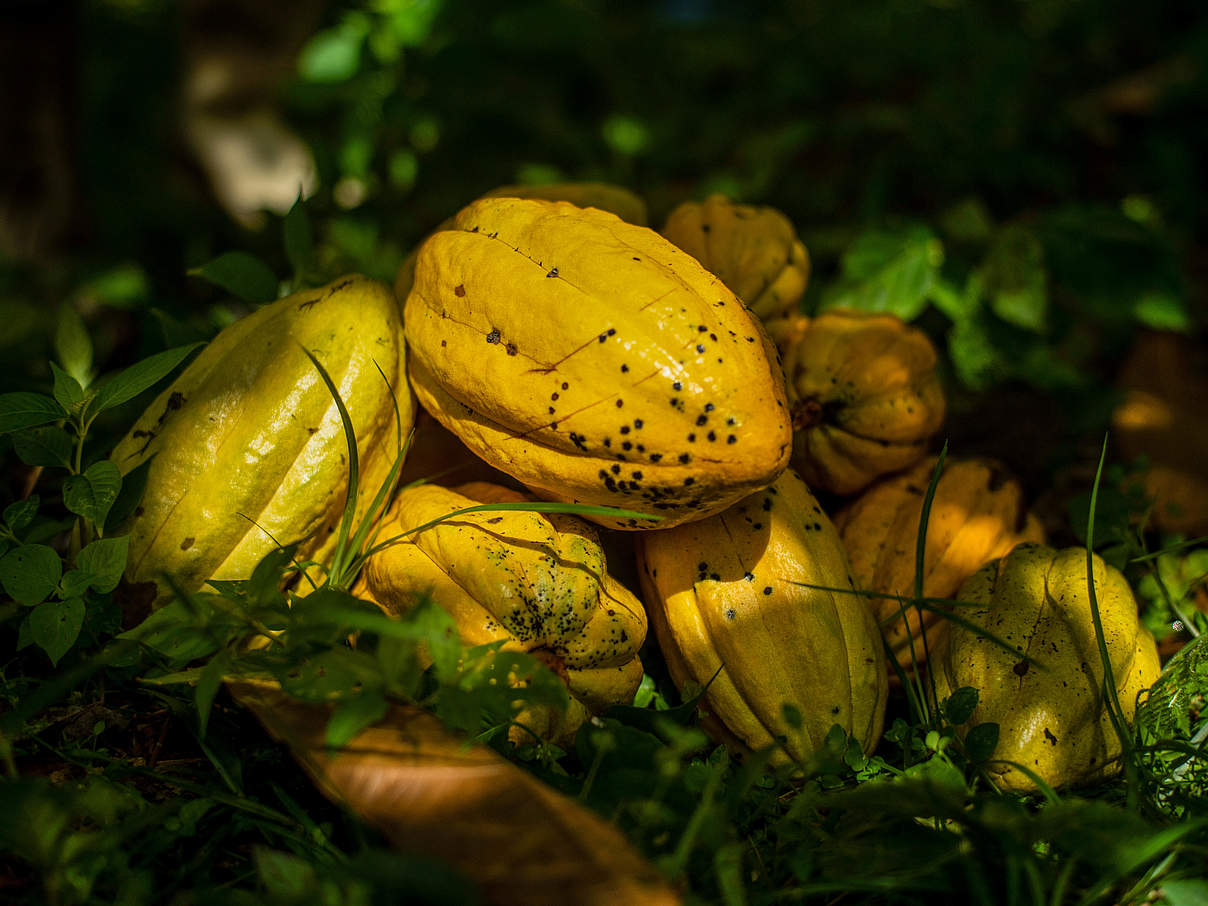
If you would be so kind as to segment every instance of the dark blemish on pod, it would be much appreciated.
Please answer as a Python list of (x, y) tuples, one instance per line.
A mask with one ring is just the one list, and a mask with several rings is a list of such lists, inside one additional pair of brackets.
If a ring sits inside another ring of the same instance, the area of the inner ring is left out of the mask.
[(618, 399), (615, 404), (617, 408), (622, 408), (624, 404), (622, 399)]
[(678, 391), (682, 391), (682, 384), (679, 380), (672, 383), (673, 390)]
[(497, 516), (488, 519), (487, 522), (492, 525), (497, 524), (503, 521), (503, 516)]
[(501, 336), (499, 328), (494, 328), (486, 335), (486, 342), (490, 344), (499, 344)]
[(770, 586), (765, 586), (763, 589), (763, 593), (765, 596), (773, 594), (773, 588)]
[(621, 364), (620, 369), (621, 373), (628, 373), (629, 369), (628, 365), (626, 364)]
[(770, 497), (763, 500), (762, 507), (764, 511), (770, 511), (772, 508), (772, 501)]
[(610, 437), (605, 437), (603, 441), (603, 446), (607, 448), (611, 448), (612, 444)]
[(442, 340), (441, 343), (441, 347), (446, 349), (447, 345), (447, 340)]
[(560, 394), (557, 392), (553, 392), (555, 393), (552, 393), (550, 398), (552, 401), (556, 401), (560, 398)]
[(705, 325), (701, 325), (697, 327), (698, 331), (699, 332), (706, 332), (708, 328)]
[(464, 285), (465, 284), (460, 284), (454, 288), (454, 293), (456, 297), (463, 297), (467, 294)]
[(633, 446), (631, 441), (624, 441), (621, 445), (622, 449), (626, 451), (631, 450)]
[(1017, 676), (1022, 677), (1028, 673), (1030, 665), (1025, 661), (1021, 661), (1015, 664), (1012, 670)]
[(713, 403), (711, 402), (705, 404), (704, 409), (706, 413), (714, 411), (715, 407)]
[(714, 333), (710, 333), (710, 339), (716, 342), (718, 339), (717, 335)]
[(195, 537), (186, 537), (181, 543), (180, 548), (182, 551), (186, 551), (192, 547), (195, 541)]
[(724, 612), (726, 619), (731, 620), (736, 619), (736, 611), (732, 608), (727, 608)]
[(644, 423), (642, 419), (635, 419), (632, 426), (636, 429), (641, 429)]
[(703, 354), (705, 351), (705, 347), (701, 344), (697, 344), (696, 347), (696, 351)]
[(689, 443), (694, 443), (696, 439), (695, 433), (691, 433), (686, 436)]
[(640, 480), (643, 478), (643, 474), (640, 470), (636, 470), (631, 473), (631, 477), (636, 480)]
[(755, 577), (752, 572), (748, 571), (744, 573), (744, 578), (746, 581), (753, 582)]
[(617, 464), (613, 464), (610, 468), (613, 474), (620, 474), (621, 470), (621, 466)]
[(763, 528), (763, 522), (756, 522), (752, 524), (753, 530), (758, 531)]
[(556, 278), (559, 273), (558, 268), (559, 267), (555, 266), (546, 274), (546, 278)]
[(695, 477), (686, 477), (683, 481), (683, 486), (691, 486), (695, 481)]
[(699, 415), (696, 420), (696, 426), (702, 426), (707, 423), (707, 416), (703, 415)]
[(711, 442), (716, 441), (716, 432), (711, 430), (707, 433), (707, 440)]
[(631, 428), (627, 425), (624, 425), (619, 428), (619, 432), (624, 435), (630, 433)]
[(514, 343), (507, 343), (506, 348), (507, 355), (511, 356), (515, 356), (518, 350)]
[(737, 442), (737, 438), (736, 435), (731, 434), (727, 436), (727, 444), (733, 444)]
[(566, 390), (569, 388), (569, 384), (567, 382), (563, 382), (561, 385), (561, 390)]
[(681, 464), (686, 464), (691, 461), (691, 455), (688, 453), (683, 453), (679, 455), (678, 460)]
[(661, 461), (662, 457), (662, 453), (652, 453), (650, 458), (653, 463), (657, 463)]

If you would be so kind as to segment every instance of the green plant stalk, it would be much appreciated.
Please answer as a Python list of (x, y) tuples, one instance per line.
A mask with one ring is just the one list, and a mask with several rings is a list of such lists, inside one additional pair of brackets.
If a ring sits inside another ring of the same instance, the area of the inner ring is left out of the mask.
[(1092, 488), (1088, 516), (1086, 548), (1086, 561), (1088, 592), (1096, 638), (1104, 671), (1103, 684), (1103, 694), (1113, 728), (1121, 744), (1121, 759), (1125, 770), (1128, 805), (1130, 809), (1135, 808), (1137, 795), (1135, 781), (1136, 767), (1131, 756), (1132, 742), (1118, 697), (1094, 584), (1093, 563), (1093, 537), (1097, 500), (1107, 448), (1107, 437), (1105, 436)]

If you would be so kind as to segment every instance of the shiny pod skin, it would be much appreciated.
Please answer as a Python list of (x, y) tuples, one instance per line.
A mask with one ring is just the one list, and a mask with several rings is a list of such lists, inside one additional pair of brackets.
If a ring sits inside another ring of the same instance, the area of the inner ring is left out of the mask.
[(360, 469), (357, 515), (363, 514), (397, 456), (394, 391), (405, 438), (413, 419), (413, 404), (405, 381), (404, 342), (397, 304), (388, 286), (355, 275), (269, 303), (221, 331), (150, 406), (110, 455), (124, 475), (150, 459), (145, 495), (125, 530), (130, 540), (127, 580), (158, 582), (157, 604), (172, 595), (161, 579), (166, 573), (186, 592), (199, 590), (208, 579), (246, 579), (261, 559), (280, 543), (301, 542), (298, 558), (322, 560), (335, 548), (335, 530), (344, 507), (349, 467), (346, 439), (335, 401), (304, 349), (314, 353), (338, 388), (356, 431)]
[(646, 636), (647, 619), (640, 600), (611, 576), (594, 526), (575, 516), (524, 511), (487, 511), (465, 514), (407, 536), (410, 529), (476, 504), (523, 502), (531, 497), (485, 482), (471, 482), (453, 489), (424, 484), (402, 490), (382, 525), (380, 539), (401, 539), (369, 557), (356, 592), (391, 613), (404, 613), (425, 593), (454, 617), (462, 642), (470, 646), (502, 641), (506, 648), (528, 652), (544, 661), (567, 685), (571, 700), (570, 710), (560, 721), (548, 714), (527, 714), (532, 730), (547, 738), (565, 738), (590, 715), (632, 700), (644, 672), (637, 654)]
[(663, 521), (589, 516), (604, 525), (625, 529), (665, 527), (708, 516), (773, 481), (788, 464), (791, 436), (782, 374), (775, 365), (775, 352), (755, 318), (713, 274), (652, 230), (629, 224), (606, 212), (562, 203), (499, 197), (475, 202), (458, 214), (452, 229), (436, 233), (421, 247), (404, 315), (410, 348), (409, 375), (420, 403), (477, 454), (544, 497), (562, 501), (616, 506), (663, 517)]
[[(1008, 644), (1007, 650), (977, 632), (953, 622), (932, 655), (932, 671), (940, 701), (964, 685), (978, 689), (980, 702), (966, 726), (991, 722), (999, 725), (998, 743), (989, 770), (1003, 788), (1024, 793), (1038, 789), (1031, 778), (1007, 762), (1023, 764), (1052, 788), (1097, 781), (1117, 772), (1120, 745), (1103, 698), (1104, 671), (1091, 612), (1085, 548), (1056, 549), (1036, 544), (1023, 544), (977, 571), (959, 590), (958, 598), (981, 606), (962, 607), (959, 614), (972, 625)], [(1161, 670), (1154, 638), (1138, 619), (1136, 602), (1125, 576), (1094, 556), (1095, 590), (1113, 677), (1124, 720), (1133, 720), (1138, 693), (1155, 683)]]
[[(671, 677), (682, 691), (691, 683), (706, 690), (703, 705), (713, 720), (705, 723), (722, 739), (757, 751), (783, 739), (775, 758), (806, 763), (836, 723), (870, 753), (881, 736), (888, 686), (881, 638), (865, 597), (855, 593), (846, 556), (835, 529), (802, 480), (790, 469), (773, 485), (713, 517), (665, 531), (642, 533), (637, 539), (644, 598)], [(791, 705), (801, 714), (801, 728), (793, 727), (784, 716), (784, 705)]]

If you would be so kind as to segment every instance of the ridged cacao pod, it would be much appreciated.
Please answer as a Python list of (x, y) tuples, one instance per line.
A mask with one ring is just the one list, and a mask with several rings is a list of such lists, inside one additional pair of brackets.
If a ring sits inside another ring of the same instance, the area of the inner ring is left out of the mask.
[[(926, 536), (922, 590), (924, 597), (954, 599), (963, 582), (985, 563), (1004, 555), (1021, 542), (1044, 542), (1043, 526), (1026, 508), (1021, 486), (1000, 463), (985, 459), (947, 460), (931, 503)], [(917, 538), (924, 500), (937, 459), (930, 456), (908, 471), (874, 484), (836, 515), (835, 522), (849, 557), (856, 586), (862, 590), (909, 599), (914, 595)], [(903, 670), (908, 672), (925, 661), (927, 652), (949, 623), (933, 610), (917, 610), (894, 598), (871, 597), (872, 606), (886, 641)]]
[[(881, 638), (865, 597), (855, 592), (847, 558), (834, 527), (801, 479), (790, 470), (769, 488), (708, 519), (638, 536), (639, 567), (648, 611), (672, 679), (682, 691), (689, 681), (706, 689), (703, 703), (712, 720), (705, 723), (725, 741), (760, 750), (783, 736), (783, 749), (776, 758), (805, 762), (836, 723), (870, 752), (880, 738), (887, 695), (887, 677)], [(784, 705), (791, 705), (802, 715), (800, 729), (786, 721)]]
[[(563, 182), (546, 184), (500, 186), (484, 194), (480, 198), (513, 197), (568, 202), (579, 207), (592, 207), (613, 213), (626, 222), (641, 226), (647, 226), (647, 210), (645, 202), (638, 196), (624, 187), (602, 182)], [(414, 270), (419, 246), (410, 252), (397, 273), (394, 286), (396, 296), (401, 303), (405, 300), (414, 282)], [(455, 218), (451, 217), (441, 222), (433, 232), (451, 229)]]
[(1142, 481), (1145, 493), (1153, 500), (1152, 521), (1166, 531), (1200, 535), (1208, 533), (1208, 426), (1203, 417), (1202, 403), (1208, 396), (1208, 357), (1193, 339), (1171, 333), (1148, 333), (1139, 337), (1122, 370), (1118, 383), (1126, 394), (1112, 416), (1113, 436), (1125, 456), (1132, 460), (1143, 455), (1149, 460)]
[(277, 544), (301, 541), (298, 558), (322, 560), (334, 549), (336, 527), (344, 507), (349, 467), (346, 440), (336, 403), (304, 349), (314, 353), (337, 386), (356, 431), (360, 469), (357, 518), (363, 515), (398, 453), (393, 388), (406, 437), (413, 418), (413, 404), (405, 379), (404, 344), (398, 306), (387, 285), (350, 275), (321, 288), (300, 292), (262, 307), (221, 331), (141, 416), (110, 456), (124, 474), (150, 459), (145, 493), (127, 528), (130, 541), (127, 580), (160, 582), (157, 604), (171, 596), (159, 579), (167, 573), (186, 591), (198, 591), (208, 579), (244, 579)]
[(924, 456), (928, 442), (943, 422), (946, 401), (936, 372), (937, 356), (928, 336), (892, 315), (830, 309), (817, 316), (796, 333), (795, 343), (781, 345), (782, 365), (787, 381), (794, 431), (793, 465), (811, 486), (846, 495), (857, 492), (882, 475), (906, 469)]
[(702, 203), (685, 202), (672, 211), (661, 231), (666, 238), (694, 257), (719, 278), (763, 320), (778, 318), (796, 311), (808, 283), (810, 264), (808, 253), (788, 218), (775, 208), (734, 203), (722, 194), (713, 194)]
[[(1016, 761), (1031, 770), (1052, 787), (1097, 781), (1116, 772), (1120, 745), (1103, 698), (1104, 671), (1092, 618), (1084, 548), (1055, 549), (1026, 543), (978, 570), (958, 591), (959, 599), (983, 606), (961, 608), (961, 617), (1007, 644), (1007, 650), (979, 633), (953, 623), (932, 655), (932, 671), (940, 700), (965, 685), (978, 689), (980, 701), (968, 725), (991, 722), (999, 725), (999, 739), (989, 769), (1003, 788), (1020, 792), (1033, 792), (1037, 787), (1027, 775), (1003, 762)], [(1161, 670), (1154, 638), (1138, 619), (1136, 602), (1124, 575), (1094, 556), (1095, 591), (1116, 692), (1125, 721), (1133, 720), (1138, 693), (1155, 683)]]
[(791, 436), (782, 375), (774, 364), (775, 354), (760, 325), (730, 291), (696, 261), (651, 230), (625, 223), (610, 213), (561, 203), (502, 198), (478, 201), (459, 213), (453, 229), (435, 234), (420, 249), (414, 286), (405, 304), (411, 382), (422, 405), (478, 455), (543, 497), (570, 502), (618, 506), (663, 517), (664, 521), (589, 517), (605, 525), (626, 529), (665, 527), (710, 515), (773, 481), (788, 463)]
[[(425, 592), (452, 615), (466, 646), (503, 641), (506, 648), (528, 652), (540, 658), (564, 680), (571, 698), (570, 709), (559, 722), (549, 713), (526, 714), (532, 730), (547, 738), (566, 738), (592, 713), (631, 702), (644, 673), (637, 653), (646, 635), (646, 615), (639, 600), (611, 576), (595, 528), (576, 516), (522, 511), (484, 511), (460, 516), (410, 535), (369, 557), (356, 592), (389, 612), (403, 613)], [(425, 484), (401, 490), (382, 525), (379, 538), (390, 539), (454, 511), (478, 504), (526, 501), (527, 496), (495, 485), (475, 482), (451, 489)]]

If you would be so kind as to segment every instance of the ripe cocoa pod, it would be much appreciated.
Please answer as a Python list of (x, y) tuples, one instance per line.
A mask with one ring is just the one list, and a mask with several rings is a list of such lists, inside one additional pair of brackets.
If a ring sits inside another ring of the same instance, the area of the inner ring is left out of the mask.
[(525, 511), (484, 511), (459, 516), (410, 535), (404, 533), (457, 510), (478, 504), (526, 501), (527, 496), (492, 484), (474, 482), (451, 489), (425, 484), (402, 490), (383, 523), (380, 538), (403, 538), (369, 557), (356, 592), (391, 613), (405, 612), (426, 592), (453, 616), (464, 644), (476, 645), (502, 641), (505, 647), (539, 656), (567, 685), (571, 708), (560, 720), (547, 712), (526, 714), (529, 727), (545, 738), (565, 739), (591, 714), (632, 700), (644, 672), (637, 653), (646, 635), (646, 615), (639, 600), (611, 576), (595, 528), (576, 516)]
[(395, 394), (405, 439), (413, 418), (413, 403), (405, 381), (404, 344), (397, 304), (387, 286), (360, 276), (347, 276), (319, 289), (303, 291), (264, 306), (221, 331), (152, 404), (110, 455), (124, 474), (150, 459), (145, 493), (127, 528), (130, 541), (127, 580), (158, 582), (157, 604), (172, 594), (161, 579), (166, 573), (186, 592), (199, 590), (208, 579), (246, 579), (261, 559), (280, 543), (301, 542), (297, 557), (322, 561), (335, 547), (335, 530), (344, 507), (349, 468), (346, 440), (336, 403), (304, 349), (313, 352), (338, 388), (356, 431), (360, 469), (357, 517), (361, 518), (397, 456)]
[[(981, 632), (952, 623), (932, 656), (932, 672), (940, 701), (965, 685), (979, 690), (979, 703), (966, 726), (997, 722), (1000, 736), (989, 769), (1003, 788), (1021, 793), (1037, 790), (1034, 780), (1007, 762), (1023, 764), (1053, 788), (1099, 780), (1117, 772), (1120, 743), (1102, 694), (1105, 674), (1092, 618), (1085, 549), (1057, 549), (1026, 543), (978, 570), (958, 591), (959, 598), (982, 606), (961, 608), (961, 616)], [(1096, 594), (1113, 680), (1124, 720), (1133, 721), (1138, 693), (1155, 683), (1161, 670), (1154, 638), (1138, 620), (1137, 605), (1128, 582), (1120, 572), (1095, 555), (1093, 570)], [(1005, 649), (982, 633), (990, 633), (1009, 646)]]
[(420, 403), (477, 454), (545, 498), (578, 503), (617, 506), (664, 517), (663, 521), (589, 516), (602, 524), (625, 529), (665, 527), (709, 515), (773, 481), (788, 462), (791, 438), (782, 374), (774, 365), (775, 353), (757, 321), (725, 286), (692, 258), (649, 229), (627, 224), (608, 212), (561, 203), (499, 197), (476, 202), (458, 214), (453, 229), (437, 233), (422, 246), (404, 313), (410, 347), (409, 374)]
[(694, 257), (719, 278), (764, 321), (795, 313), (807, 287), (810, 264), (808, 253), (788, 218), (775, 208), (734, 203), (722, 194), (712, 194), (703, 203), (685, 202), (672, 211), (661, 231), (662, 235)]
[[(637, 539), (644, 598), (671, 678), (682, 691), (689, 681), (705, 690), (704, 707), (714, 720), (704, 724), (724, 740), (757, 750), (782, 740), (777, 760), (807, 761), (836, 723), (870, 753), (881, 736), (888, 686), (882, 640), (865, 597), (855, 592), (846, 555), (834, 527), (800, 478), (789, 469), (774, 484), (715, 516), (665, 531), (641, 533)], [(800, 727), (794, 726), (784, 713), (788, 704), (801, 716)]]

